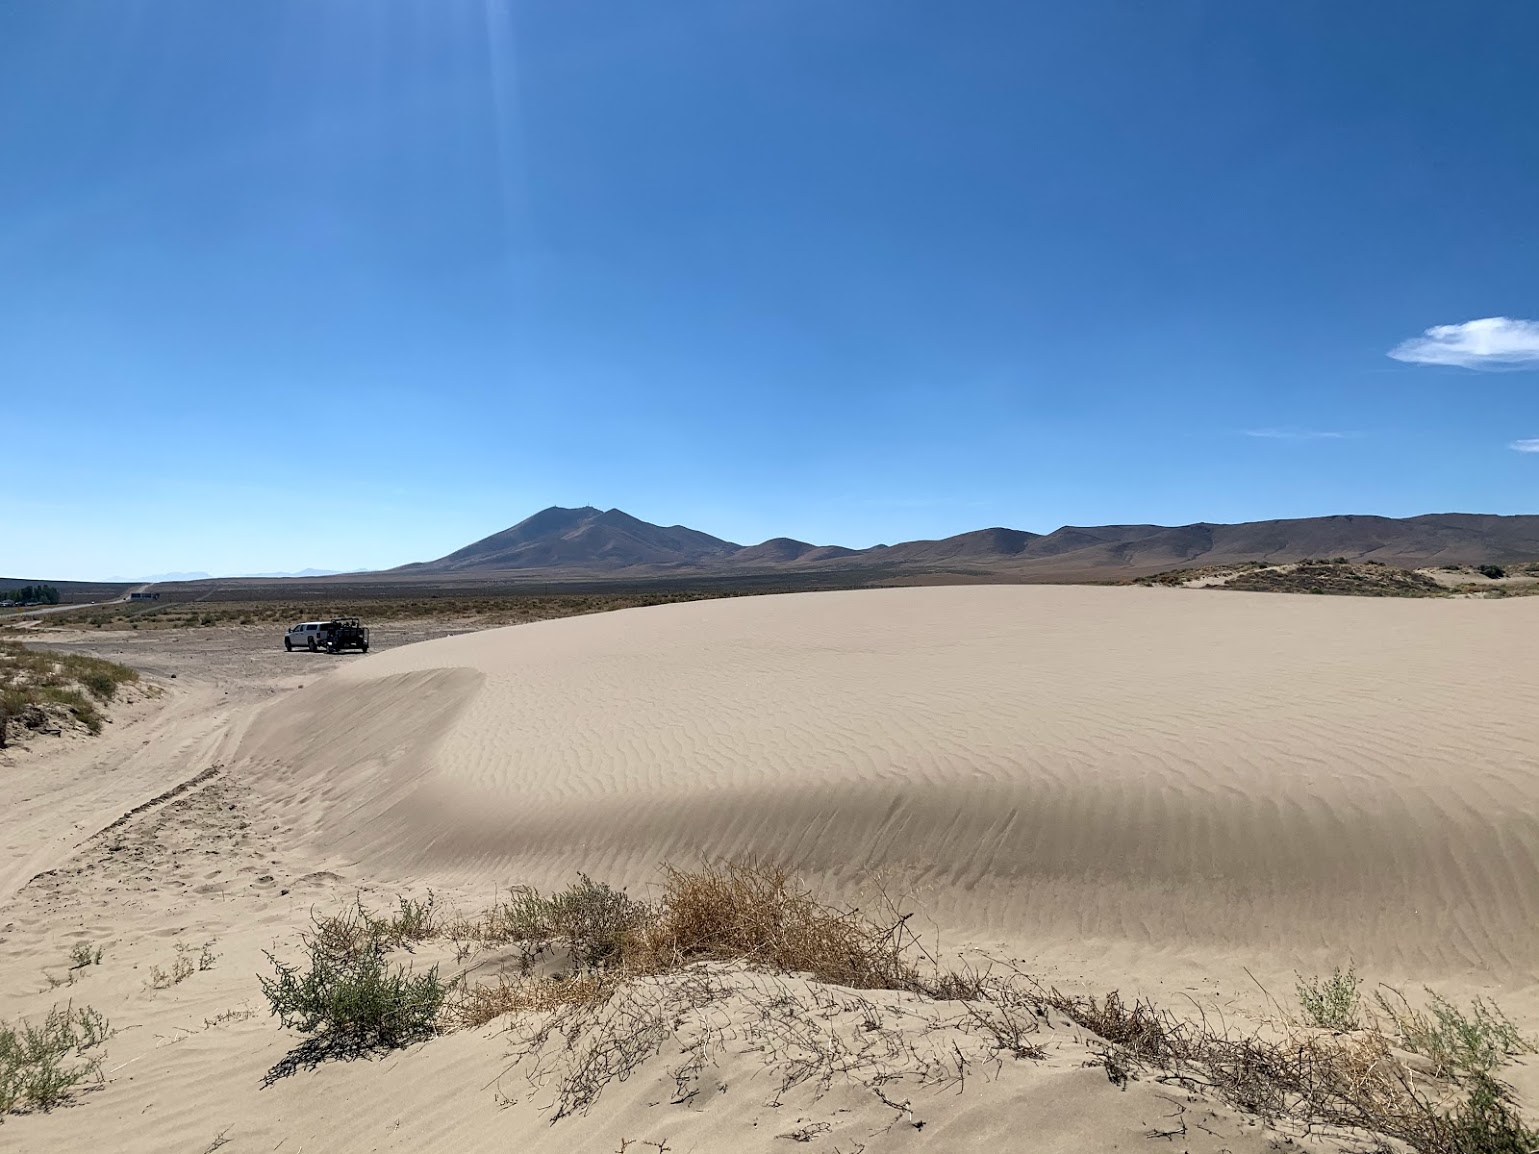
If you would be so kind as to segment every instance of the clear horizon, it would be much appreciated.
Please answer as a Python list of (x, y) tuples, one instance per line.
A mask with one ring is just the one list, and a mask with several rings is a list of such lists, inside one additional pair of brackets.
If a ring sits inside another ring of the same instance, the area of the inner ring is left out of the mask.
[(0, 378), (8, 398), (3, 475), (12, 482), (0, 575), (53, 581), (176, 571), (231, 573), (387, 567), (444, 555), (547, 506), (592, 504), (750, 544), (775, 535), (859, 547), (1004, 525), (1044, 533), (1066, 524), (1235, 522), (1325, 515), (1532, 512), (1539, 445), (1536, 181), (1538, 79), (1529, 60), (1539, 9), (1510, 2), (1347, 9), (1322, 3), (979, 5), (946, 14), (919, 3), (505, 3), (500, 0), (284, 0), (244, 10), (184, 0), (59, 1), (0, 10)]

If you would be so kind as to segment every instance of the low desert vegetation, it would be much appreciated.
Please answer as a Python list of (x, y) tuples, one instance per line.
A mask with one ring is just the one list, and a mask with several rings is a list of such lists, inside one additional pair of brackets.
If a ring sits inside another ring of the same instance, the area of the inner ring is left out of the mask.
[(1355, 1030), (1359, 1026), (1361, 1003), (1359, 991), (1361, 980), (1351, 967), (1345, 972), (1338, 968), (1328, 977), (1299, 978), (1295, 987), (1306, 1024), (1319, 1028), (1340, 1032)]
[(1176, 1018), (1146, 1002), (1125, 1003), (1114, 993), (1103, 999), (1051, 997), (1050, 1004), (1113, 1045), (1108, 1070), (1113, 1077), (1141, 1068), (1161, 1071), (1164, 1078), (1272, 1122), (1290, 1119), (1310, 1130), (1326, 1126), (1358, 1132), (1374, 1140), (1376, 1151), (1392, 1149), (1385, 1140), (1394, 1140), (1421, 1154), (1530, 1154), (1539, 1149), (1539, 1134), (1522, 1120), (1512, 1102), (1510, 1089), (1487, 1071), (1465, 1078), (1428, 1076), (1402, 1058), (1405, 1040), (1371, 1025), (1343, 1034), (1288, 1030), (1277, 1037), (1232, 1034), (1205, 1021)]
[[(552, 1120), (589, 1109), (609, 1083), (623, 1079), (669, 1043), (685, 1055), (674, 1074), (681, 1100), (690, 1100), (714, 1058), (747, 1043), (773, 1067), (780, 1094), (802, 1083), (861, 1085), (898, 1117), (918, 1126), (911, 1101), (892, 1096), (900, 1079), (961, 1086), (978, 1063), (1046, 1058), (1038, 1036), (1055, 1021), (1075, 1024), (1115, 1085), (1144, 1076), (1219, 1101), (1294, 1133), (1333, 1127), (1357, 1133), (1372, 1149), (1404, 1148), (1426, 1154), (1536, 1154), (1539, 1137), (1522, 1119), (1497, 1071), (1534, 1047), (1493, 1004), (1479, 999), (1466, 1011), (1433, 994), (1424, 1008), (1390, 991), (1365, 1008), (1355, 969), (1297, 982), (1302, 1019), (1244, 1032), (1197, 1015), (1177, 1016), (1145, 1000), (1063, 994), (1010, 967), (948, 968), (935, 961), (896, 909), (882, 916), (826, 904), (786, 871), (756, 862), (667, 868), (657, 897), (647, 902), (585, 876), (552, 894), (521, 886), (475, 917), (451, 916), (432, 899), (399, 899), (395, 911), (377, 915), (358, 900), (338, 914), (313, 917), (299, 964), (268, 955), (277, 975), (261, 981), (270, 1008), (287, 1027), (348, 1046), (390, 1046), (502, 1020), (531, 1079), (554, 1081)], [(460, 960), (513, 947), (511, 962), (493, 981), (477, 981), (473, 970), (449, 980), (391, 957), (430, 939), (453, 945)]]
[(1206, 582), (1211, 588), (1241, 591), (1282, 592), (1364, 596), (1449, 597), (1454, 592), (1424, 573), (1393, 567), (1377, 561), (1350, 562), (1343, 558), (1329, 559), (1308, 558), (1285, 564), (1251, 562), (1235, 565), (1173, 570), (1137, 580), (1136, 584), (1180, 587), (1192, 582)]
[(675, 973), (700, 963), (730, 963), (801, 975), (820, 982), (855, 989), (884, 989), (942, 995), (950, 974), (928, 982), (913, 959), (917, 944), (903, 916), (886, 923), (824, 904), (783, 869), (758, 864), (728, 863), (685, 870), (666, 866), (660, 899), (646, 904), (583, 875), (567, 889), (547, 896), (528, 888), (515, 889), (478, 922), (458, 922), (449, 927), (457, 940), (487, 945), (516, 944), (520, 949), (519, 974), (491, 985), (465, 986), (449, 1010), (450, 1021), (459, 1026), (477, 1026), (509, 1012), (604, 1000), (626, 981)]
[(735, 591), (668, 591), (617, 593), (512, 593), (500, 595), (426, 595), (418, 597), (343, 597), (302, 600), (179, 603), (172, 601), (136, 603), (64, 613), (50, 618), (50, 625), (114, 630), (129, 629), (194, 629), (241, 626), (286, 627), (300, 621), (356, 617), (370, 624), (412, 621), (435, 621), (493, 626), (514, 624), (623, 609), (737, 595)]
[(523, 948), (520, 968), (527, 974), (542, 955), (559, 945), (564, 948), (576, 972), (592, 971), (619, 960), (626, 946), (626, 935), (640, 927), (648, 912), (646, 906), (622, 892), (579, 873), (577, 881), (567, 889), (547, 896), (528, 886), (512, 889), (506, 901), (495, 904), (479, 924), (459, 923), (453, 928), (458, 941), (519, 943)]
[(101, 707), (113, 701), (122, 687), (139, 680), (136, 670), (97, 657), (37, 650), (12, 641), (0, 641), (0, 747), (6, 743), (8, 728), (20, 727), (37, 730), (56, 725), (60, 715), (68, 715), (95, 735), (103, 726)]
[[(1539, 576), (1539, 564), (1529, 564), (1516, 569), (1490, 564), (1476, 566), (1445, 564), (1433, 570), (1404, 569), (1376, 560), (1350, 561), (1343, 557), (1310, 558), (1284, 563), (1253, 561), (1224, 565), (1178, 569), (1135, 579), (1133, 583), (1146, 586), (1193, 587), (1251, 591), (1394, 597), (1501, 597), (1539, 594), (1539, 584), (1527, 579)], [(1435, 578), (1434, 573), (1458, 574), (1468, 579), (1455, 583)], [(1524, 579), (1513, 583), (1491, 584), (1521, 574)]]
[(215, 941), (211, 940), (202, 945), (195, 956), (191, 944), (183, 942), (177, 942), (171, 968), (167, 970), (157, 965), (151, 967), (149, 973), (149, 983), (152, 989), (163, 990), (180, 984), (197, 972), (213, 969), (217, 956), (211, 951)]
[(37, 1110), (47, 1111), (65, 1102), (79, 1089), (101, 1078), (102, 1045), (112, 1032), (104, 1016), (92, 1008), (67, 1005), (51, 1009), (39, 1022), (23, 1020), (0, 1025), (0, 1115)]
[(1428, 1004), (1425, 1009), (1413, 1007), (1401, 992), (1379, 990), (1375, 996), (1376, 1006), (1403, 1048), (1430, 1061), (1439, 1077), (1485, 1079), (1517, 1056), (1539, 1052), (1532, 1040), (1523, 1035), (1495, 1004), (1484, 998), (1475, 998), (1465, 1011), (1437, 993), (1427, 990)]
[(419, 921), (420, 907), (411, 906), (407, 925), (373, 915), (359, 902), (335, 915), (313, 918), (311, 930), (303, 936), (305, 964), (289, 964), (267, 954), (276, 974), (260, 979), (263, 994), (282, 1025), (312, 1036), (323, 1046), (350, 1050), (400, 1046), (435, 1033), (449, 989), (434, 967), (422, 973), (389, 959), (390, 950), (409, 944), (409, 933), (424, 937), (433, 933), (431, 918)]
[(70, 971), (81, 970), (94, 965), (100, 965), (104, 954), (104, 948), (100, 946), (93, 946), (88, 943), (82, 942), (72, 947), (70, 955)]

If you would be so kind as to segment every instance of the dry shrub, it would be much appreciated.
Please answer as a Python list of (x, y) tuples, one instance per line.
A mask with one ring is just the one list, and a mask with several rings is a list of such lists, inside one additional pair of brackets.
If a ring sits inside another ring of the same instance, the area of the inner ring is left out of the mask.
[(440, 932), (455, 941), (460, 961), (470, 956), (478, 945), (517, 943), (520, 949), (520, 972), (527, 976), (538, 962), (563, 950), (574, 973), (619, 966), (627, 935), (653, 915), (653, 908), (623, 892), (580, 873), (575, 884), (547, 896), (532, 886), (512, 886), (506, 899), (496, 902), (488, 911), (476, 918), (458, 918), (440, 922)]
[(824, 982), (856, 988), (913, 990), (919, 986), (919, 973), (907, 957), (906, 917), (895, 917), (885, 924), (874, 922), (857, 909), (839, 910), (821, 901), (784, 869), (760, 863), (728, 862), (688, 870), (666, 867), (663, 896), (654, 916), (633, 932), (625, 955), (643, 972), (661, 972), (698, 960), (732, 960), (781, 971), (808, 974)]
[[(507, 1013), (603, 1002), (625, 980), (672, 973), (698, 962), (727, 962), (813, 977), (822, 982), (859, 989), (931, 990), (909, 958), (911, 941), (904, 916), (876, 923), (857, 909), (839, 909), (822, 902), (784, 869), (755, 862), (725, 862), (684, 869), (665, 866), (662, 898), (646, 904), (581, 874), (572, 887), (549, 895), (521, 885), (477, 922), (459, 922), (452, 930), (456, 936), (481, 942), (517, 942), (522, 946), (519, 978), (502, 977), (496, 985), (464, 989), (451, 1015), (457, 1025), (478, 1025)], [(532, 977), (532, 964), (565, 950), (569, 973)]]
[[(879, 924), (857, 910), (841, 910), (822, 902), (784, 869), (755, 862), (727, 862), (685, 870), (666, 866), (662, 895), (656, 903), (643, 903), (583, 875), (568, 889), (548, 896), (520, 886), (479, 921), (456, 923), (452, 932), (461, 938), (521, 944), (520, 977), (500, 979), (496, 986), (464, 989), (452, 1013), (457, 1025), (477, 1025), (505, 1013), (594, 1003), (606, 999), (623, 980), (675, 972), (697, 962), (723, 961), (780, 972), (805, 974), (825, 983), (864, 989), (929, 990), (908, 955), (910, 942), (904, 916)], [(557, 952), (564, 949), (572, 972), (550, 976), (531, 976), (534, 961)]]
[(653, 910), (622, 892), (580, 873), (574, 885), (547, 897), (531, 887), (514, 888), (507, 904), (494, 911), (488, 923), (489, 933), (505, 940), (541, 944), (560, 943), (566, 947), (574, 968), (593, 969), (623, 959), (628, 935), (653, 916)]
[(572, 1007), (592, 1006), (606, 1001), (619, 987), (621, 979), (618, 973), (597, 972), (560, 978), (500, 978), (495, 985), (466, 986), (461, 988), (459, 996), (445, 1011), (446, 1023), (453, 1028), (473, 1028), (508, 1014), (549, 1013)]
[(1164, 1079), (1215, 1096), (1237, 1108), (1272, 1122), (1291, 1121), (1307, 1128), (1338, 1127), (1399, 1140), (1422, 1154), (1532, 1154), (1539, 1149), (1539, 1135), (1528, 1128), (1513, 1108), (1508, 1091), (1483, 1071), (1465, 1092), (1449, 1082), (1418, 1074), (1393, 1051), (1389, 1038), (1375, 1029), (1337, 1036), (1296, 1030), (1276, 1039), (1254, 1034), (1237, 1036), (1206, 1021), (1177, 1018), (1143, 1000), (1125, 1003), (1115, 991), (1102, 999), (1064, 995), (1055, 990), (1042, 994), (1043, 1002), (1112, 1044), (1103, 1056), (1112, 1080), (1126, 1079), (1131, 1068), (1142, 1066), (1161, 1070)]
[[(1525, 1126), (1491, 1068), (1529, 1046), (1492, 1005), (1457, 1014), (1437, 1000), (1430, 1014), (1400, 1013), (1393, 1034), (1376, 1026), (1336, 1033), (1290, 1025), (1268, 1033), (1236, 1033), (1203, 1017), (1177, 1017), (1145, 1000), (1064, 995), (1005, 967), (998, 973), (947, 970), (921, 950), (902, 915), (880, 919), (823, 902), (784, 869), (757, 862), (729, 862), (682, 869), (667, 867), (658, 900), (644, 904), (587, 877), (553, 896), (521, 888), (478, 921), (457, 923), (452, 932), (485, 942), (520, 943), (524, 965), (492, 985), (462, 986), (442, 1021), (467, 1028), (513, 1013), (522, 1054), (559, 1081), (556, 1117), (586, 1108), (609, 1081), (624, 1078), (672, 1037), (688, 1059), (675, 1073), (682, 1094), (729, 1038), (746, 1039), (775, 1066), (788, 1086), (860, 1074), (884, 1104), (901, 1113), (907, 1105), (884, 1097), (880, 1086), (894, 1076), (964, 1081), (969, 1062), (1043, 1057), (1034, 1036), (1053, 1011), (1091, 1032), (1110, 1079), (1122, 1083), (1143, 1071), (1268, 1121), (1302, 1130), (1335, 1127), (1426, 1154), (1539, 1154), (1539, 1135)], [(933, 1055), (920, 1060), (906, 1029), (883, 1025), (883, 1012), (853, 990), (892, 990), (923, 996), (919, 1036), (949, 1029), (955, 1070)], [(1449, 1055), (1432, 1074), (1405, 1062), (1396, 1044)], [(568, 973), (533, 974), (530, 960), (565, 949)], [(438, 924), (403, 912), (396, 923)], [(350, 939), (359, 929), (343, 922), (333, 932)], [(960, 1007), (949, 1019), (937, 1004)]]

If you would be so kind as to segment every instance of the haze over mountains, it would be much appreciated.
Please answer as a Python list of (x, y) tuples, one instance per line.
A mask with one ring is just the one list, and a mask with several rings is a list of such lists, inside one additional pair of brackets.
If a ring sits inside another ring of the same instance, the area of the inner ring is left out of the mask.
[[(180, 583), (214, 579), (213, 574), (202, 571), (193, 572), (170, 572), (130, 577), (114, 576), (104, 579), (110, 582), (126, 584), (147, 583)], [(347, 572), (342, 570), (309, 568), (299, 571), (237, 573), (229, 576), (243, 578), (287, 578), (329, 576)]]
[(861, 549), (807, 543), (784, 536), (746, 547), (681, 525), (657, 526), (615, 509), (588, 508), (553, 507), (436, 560), (405, 566), (390, 572), (428, 576), (526, 572), (543, 576), (582, 576), (844, 571), (943, 572), (1049, 579), (1119, 579), (1183, 566), (1341, 556), (1400, 565), (1497, 563), (1539, 559), (1539, 515), (1434, 514), (1401, 519), (1352, 515), (1229, 524), (1066, 526), (1046, 534), (1001, 527), (985, 528), (938, 540), (921, 540)]

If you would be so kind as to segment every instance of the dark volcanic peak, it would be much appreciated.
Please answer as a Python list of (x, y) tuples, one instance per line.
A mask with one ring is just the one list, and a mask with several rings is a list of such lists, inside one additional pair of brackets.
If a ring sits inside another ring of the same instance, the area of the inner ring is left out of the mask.
[(576, 509), (552, 507), (541, 511), (500, 532), (477, 541), (433, 562), (423, 563), (420, 567), (435, 570), (448, 570), (509, 567), (498, 562), (515, 557), (522, 549), (559, 538), (601, 513), (598, 509), (591, 507)]
[(639, 520), (617, 509), (602, 511), (591, 506), (575, 509), (552, 507), (437, 560), (410, 567), (419, 572), (462, 572), (537, 569), (606, 572), (630, 568), (691, 566), (729, 557), (742, 547), (682, 526), (662, 527)]
[(1505, 563), (1539, 559), (1539, 516), (1436, 514), (1402, 519), (1349, 515), (1229, 524), (1066, 526), (1044, 535), (1002, 527), (982, 529), (938, 540), (913, 541), (858, 550), (779, 537), (748, 548), (680, 525), (656, 526), (616, 509), (589, 508), (554, 507), (433, 562), (405, 567), (418, 574), (536, 571), (552, 576), (631, 574), (855, 571), (879, 565), (885, 571), (996, 573), (1006, 578), (1122, 579), (1193, 565), (1231, 564), (1248, 560), (1278, 562), (1317, 556), (1380, 560), (1397, 565)]

